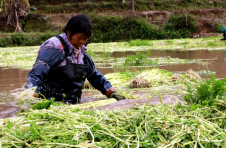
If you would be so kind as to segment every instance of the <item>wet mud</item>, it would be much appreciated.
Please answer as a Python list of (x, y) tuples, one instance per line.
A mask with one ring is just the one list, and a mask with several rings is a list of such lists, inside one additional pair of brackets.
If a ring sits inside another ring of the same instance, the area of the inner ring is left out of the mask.
[(13, 103), (0, 104), (0, 119), (4, 118), (8, 118), (13, 117), (17, 114), (15, 113), (20, 109), (17, 107), (15, 107), (15, 103), (17, 102)]

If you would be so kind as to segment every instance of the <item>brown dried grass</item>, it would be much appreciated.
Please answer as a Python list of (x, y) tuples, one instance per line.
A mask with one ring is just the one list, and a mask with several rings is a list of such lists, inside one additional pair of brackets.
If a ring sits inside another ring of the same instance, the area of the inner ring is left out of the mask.
[(131, 87), (129, 88), (145, 88), (150, 87), (148, 82), (146, 82), (148, 81), (142, 78), (138, 78), (137, 77), (133, 78), (130, 82), (129, 86)]
[(196, 80), (200, 80), (201, 78), (198, 74), (191, 69), (187, 71), (186, 74), (186, 75), (189, 79), (189, 80), (193, 81)]
[(174, 74), (171, 78), (172, 82), (177, 82), (182, 80), (183, 79), (184, 79), (183, 75), (181, 74)]

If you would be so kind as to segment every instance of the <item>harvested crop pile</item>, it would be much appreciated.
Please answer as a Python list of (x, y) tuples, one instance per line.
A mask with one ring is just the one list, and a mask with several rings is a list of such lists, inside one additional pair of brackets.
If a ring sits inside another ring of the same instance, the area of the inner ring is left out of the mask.
[(186, 75), (189, 79), (193, 81), (194, 80), (200, 80), (201, 78), (198, 74), (191, 69), (189, 69), (188, 71), (187, 69)]
[[(225, 89), (226, 79), (219, 80), (213, 77), (202, 82), (194, 81), (195, 85), (188, 86), (185, 97), (186, 104), (178, 100), (181, 103), (174, 105), (160, 104), (152, 106), (147, 105), (149, 101), (144, 106), (137, 106), (124, 110), (98, 110), (94, 107), (117, 101), (115, 99), (103, 100), (91, 103), (77, 105), (53, 104), (47, 109), (38, 110), (34, 108), (33, 109), (23, 113), (18, 117), (11, 119), (0, 120), (0, 127), (1, 131), (0, 136), (0, 147), (95, 147), (93, 148), (102, 147), (160, 147), (175, 147), (180, 148), (189, 147), (225, 147), (226, 143), (226, 87)], [(90, 109), (84, 109), (88, 107)]]
[(82, 110), (76, 107), (70, 107), (66, 105), (62, 106), (54, 106), (47, 110), (31, 110), (22, 114), (19, 118), (15, 118), (15, 120), (5, 120), (0, 123), (0, 127), (1, 131), (0, 136), (1, 141), (0, 146), (5, 147), (72, 147), (106, 147), (107, 144), (110, 147), (218, 147), (224, 146), (226, 141), (225, 110), (220, 110), (217, 105), (210, 107), (201, 107), (193, 111), (188, 105), (161, 105), (149, 106), (141, 106), (132, 108), (128, 110), (105, 111), (103, 112), (95, 110)]
[[(188, 82), (196, 80), (200, 80), (201, 78), (199, 75), (192, 70), (191, 69), (187, 71), (185, 75), (179, 74), (173, 74), (170, 72), (166, 70), (158, 69), (148, 69), (148, 70), (133, 72), (124, 72), (110, 73), (105, 75), (105, 76), (109, 82), (110, 80), (111, 84), (115, 87), (122, 87), (139, 88), (143, 88), (159, 86), (164, 84), (171, 85), (175, 84), (176, 83), (181, 83)], [(86, 81), (83, 87), (85, 89), (89, 89), (94, 88), (88, 83), (90, 82)]]
[(149, 83), (147, 82), (148, 81), (142, 78), (135, 78), (137, 77), (133, 78), (132, 79), (130, 82), (130, 87), (133, 88), (144, 88), (149, 87)]
[(172, 82), (171, 77), (172, 77), (172, 73), (168, 71), (159, 69), (153, 69), (149, 70), (146, 70), (137, 75), (135, 78), (130, 81), (130, 87), (138, 86), (139, 88), (141, 85), (140, 83), (140, 86), (135, 84), (138, 82), (138, 83), (141, 82), (145, 88), (146, 87), (147, 83), (149, 87), (162, 85), (163, 84), (170, 84)]
[(113, 84), (111, 85), (119, 85), (120, 83), (120, 85), (128, 81), (131, 77), (127, 76), (127, 74), (125, 73), (108, 73), (110, 74), (106, 74), (105, 76), (107, 79), (108, 80)]
[(179, 74), (174, 74), (171, 78), (173, 82), (181, 81), (183, 79), (183, 75)]

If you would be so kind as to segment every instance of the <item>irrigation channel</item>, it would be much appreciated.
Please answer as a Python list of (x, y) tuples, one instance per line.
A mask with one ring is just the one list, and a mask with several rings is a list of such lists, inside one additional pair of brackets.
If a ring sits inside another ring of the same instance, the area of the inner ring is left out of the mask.
[[(174, 64), (170, 63), (171, 64), (166, 64), (154, 66), (142, 67), (126, 67), (121, 68), (103, 67), (98, 67), (96, 68), (104, 74), (111, 73), (128, 70), (132, 72), (139, 70), (151, 69), (155, 68), (164, 69), (174, 73), (185, 73), (188, 69), (192, 68), (192, 70), (197, 72), (200, 74), (208, 68), (211, 71), (219, 78), (226, 78), (226, 67), (225, 63), (226, 59), (226, 51), (220, 50), (200, 50), (180, 51), (164, 50), (158, 51), (154, 50), (156, 51), (151, 51), (151, 57), (166, 57), (192, 60), (193, 59), (199, 59), (204, 62), (202, 64), (198, 63)], [(9, 118), (15, 116), (19, 108), (14, 105), (18, 102), (9, 94), (25, 90), (23, 89), (27, 80), (27, 75), (29, 70), (16, 69), (6, 68), (0, 67), (0, 118)], [(145, 98), (137, 100), (136, 101), (132, 100), (125, 100), (107, 105), (99, 107), (97, 108), (101, 109), (106, 109), (104, 108), (112, 109), (115, 107), (125, 109), (129, 107), (133, 106), (137, 104), (144, 104), (149, 100)], [(83, 91), (82, 99), (81, 103), (85, 103), (91, 101), (107, 99), (105, 96), (101, 97), (94, 97), (100, 95), (101, 95), (98, 91), (92, 90), (90, 91)], [(145, 94), (151, 93), (149, 88), (147, 91), (139, 89), (140, 90), (133, 90), (131, 89), (126, 91), (129, 93), (142, 96)], [(180, 94), (171, 94), (163, 93), (162, 98), (164, 103), (169, 103), (170, 95), (174, 95), (178, 98), (182, 99), (184, 97)], [(128, 51), (130, 52), (113, 52), (110, 57), (117, 57), (129, 55), (135, 55), (135, 52)], [(157, 94), (149, 103), (150, 105), (159, 103), (159, 97)]]

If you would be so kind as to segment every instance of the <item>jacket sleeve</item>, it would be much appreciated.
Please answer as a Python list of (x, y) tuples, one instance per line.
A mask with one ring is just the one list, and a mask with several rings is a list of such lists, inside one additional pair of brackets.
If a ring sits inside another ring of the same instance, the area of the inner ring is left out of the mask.
[(35, 92), (39, 93), (44, 80), (47, 78), (50, 68), (56, 67), (58, 65), (64, 60), (64, 56), (61, 50), (59, 49), (50, 48), (42, 51), (38, 56), (34, 65), (33, 66), (32, 70), (28, 73), (28, 81), (26, 85), (26, 89), (29, 88), (33, 87), (37, 87)]
[(107, 96), (110, 95), (106, 92), (112, 91), (111, 92), (115, 91), (112, 86), (112, 85), (103, 75), (103, 74), (96, 69), (95, 70), (95, 65), (93, 61), (88, 55), (89, 54), (85, 53), (85, 63), (89, 65), (88, 70), (88, 76), (87, 78), (91, 85), (98, 90), (102, 92), (101, 93)]

